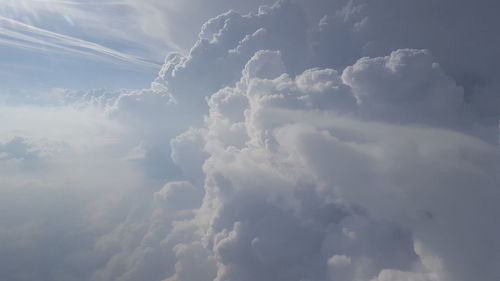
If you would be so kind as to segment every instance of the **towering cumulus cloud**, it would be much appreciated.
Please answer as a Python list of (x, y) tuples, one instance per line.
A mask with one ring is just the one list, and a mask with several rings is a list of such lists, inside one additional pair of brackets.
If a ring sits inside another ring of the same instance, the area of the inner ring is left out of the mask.
[[(498, 110), (497, 83), (491, 75), (499, 71), (486, 60), (498, 61), (498, 56), (483, 58), (482, 43), (495, 40), (476, 33), (472, 45), (453, 45), (443, 37), (450, 36), (454, 40), (465, 38), (467, 31), (452, 29), (445, 32), (438, 29), (451, 24), (437, 12), (445, 7), (416, 1), (348, 2), (343, 7), (319, 19), (317, 26), (310, 25), (317, 11), (282, 1), (271, 7), (261, 7), (257, 14), (243, 16), (233, 11), (211, 19), (203, 26), (199, 40), (187, 56), (170, 55), (153, 87), (171, 94), (179, 106), (193, 118), (192, 112), (206, 112), (203, 126), (188, 131), (171, 140), (172, 156), (191, 183), (171, 183), (158, 193), (159, 198), (200, 196), (191, 218), (163, 221), (163, 227), (171, 227), (157, 242), (170, 257), (165, 262), (165, 280), (367, 280), (440, 280), (495, 280), (499, 277), (500, 227), (494, 222), (499, 211), (496, 203), (499, 198)], [(446, 10), (453, 19), (462, 16), (469, 3), (450, 3)], [(481, 1), (472, 7), (491, 20), (486, 1)], [(163, 199), (157, 204), (160, 209), (179, 204)], [(390, 6), (405, 8), (390, 24), (385, 18), (400, 13)], [(437, 31), (424, 29), (430, 24), (436, 24)], [(392, 33), (398, 24), (407, 29)], [(152, 227), (150, 235), (156, 235), (157, 227)], [(400, 47), (424, 47), (428, 49), (409, 49)], [(200, 124), (201, 120), (195, 117), (192, 124)]]
[[(500, 279), (500, 153), (498, 145), (498, 123), (500, 112), (500, 56), (496, 53), (500, 44), (495, 31), (500, 22), (494, 11), (500, 5), (494, 1), (422, 1), (418, 0), (348, 1), (280, 1), (271, 6), (261, 6), (256, 13), (243, 15), (231, 10), (204, 23), (198, 40), (187, 55), (170, 54), (150, 89), (119, 94), (97, 100), (108, 121), (124, 125), (122, 145), (134, 161), (140, 160), (148, 178), (136, 180), (145, 185), (164, 181), (161, 188), (125, 195), (126, 208), (108, 212), (113, 226), (101, 227), (85, 240), (86, 249), (72, 245), (70, 258), (41, 280), (256, 281), (496, 281)], [(43, 153), (24, 139), (16, 138), (0, 144), (0, 163), (5, 166), (19, 165), (13, 158), (36, 164)], [(29, 280), (12, 273), (9, 280)], [(76, 102), (88, 106), (88, 96)]]

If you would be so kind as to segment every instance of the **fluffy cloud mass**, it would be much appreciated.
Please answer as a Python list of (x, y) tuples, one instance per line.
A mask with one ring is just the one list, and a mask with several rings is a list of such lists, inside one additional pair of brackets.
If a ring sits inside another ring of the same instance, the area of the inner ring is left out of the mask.
[[(498, 21), (491, 8), (499, 5), (491, 1), (376, 1), (315, 1), (306, 2), (281, 1), (244, 16), (232, 10), (211, 19), (202, 26), (199, 38), (188, 54), (170, 54), (150, 89), (109, 93), (56, 92), (61, 105), (41, 108), (57, 117), (61, 110), (70, 110), (76, 121), (70, 126), (85, 129), (86, 137), (75, 133), (71, 141), (55, 132), (44, 138), (28, 125), (21, 131), (9, 127), (10, 137), (0, 142), (2, 209), (0, 238), (3, 280), (65, 280), (252, 281), (256, 280), (337, 281), (497, 281), (500, 275), (500, 225), (496, 223), (500, 208), (500, 152), (498, 146), (498, 123), (500, 112), (498, 55), (491, 51), (499, 44), (493, 27)], [(19, 107), (6, 106), (7, 117), (19, 123)], [(46, 198), (43, 187), (56, 197)]]

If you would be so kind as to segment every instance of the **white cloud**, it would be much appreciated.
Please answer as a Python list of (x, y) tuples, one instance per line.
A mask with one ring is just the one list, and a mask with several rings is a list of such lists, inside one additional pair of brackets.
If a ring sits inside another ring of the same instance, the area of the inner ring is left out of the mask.
[(144, 32), (152, 36), (176, 45), (180, 50), (185, 49), (189, 49), (196, 40), (195, 34), (199, 32), (200, 26), (215, 15), (225, 12), (230, 9), (244, 13), (253, 12), (259, 5), (266, 4), (271, 4), (275, 1), (270, 0), (238, 1), (219, 0), (210, 2), (196, 0), (184, 1), (172, 1), (150, 0), (145, 1), (131, 0), (125, 0), (126, 3), (136, 11), (136, 18)]
[[(6, 230), (0, 236), (7, 253), (17, 253), (18, 261), (32, 256), (22, 269), (9, 262), (2, 268), (7, 280), (27, 280), (38, 274), (46, 280), (146, 280), (191, 281), (196, 280), (235, 281), (271, 280), (420, 281), (496, 281), (500, 259), (499, 227), (497, 221), (499, 189), (498, 113), (493, 92), (498, 83), (486, 79), (473, 88), (459, 73), (468, 72), (490, 79), (496, 69), (484, 72), (482, 55), (472, 54), (473, 59), (455, 63), (442, 50), (444, 41), (423, 49), (404, 32), (390, 33), (380, 31), (400, 23), (419, 34), (413, 36), (431, 41), (433, 32), (405, 17), (411, 11), (429, 16), (431, 22), (440, 22), (433, 9), (413, 0), (398, 5), (406, 13), (388, 26), (382, 16), (394, 13), (386, 8), (397, 3), (391, 0), (379, 2), (350, 1), (343, 9), (333, 13), (324, 2), (315, 2), (305, 9), (285, 0), (247, 16), (230, 11), (206, 22), (197, 42), (187, 55), (171, 54), (151, 89), (113, 93), (63, 93), (65, 101), (58, 107), (7, 107), (1, 114), (10, 121), (0, 146), (0, 163), (7, 168), (2, 207), (17, 215), (1, 217)], [(35, 144), (44, 135), (53, 143), (64, 140), (70, 147), (45, 158), (45, 168), (26, 171), (19, 165), (31, 155), (41, 155)], [(43, 261), (31, 255), (30, 248), (39, 249), (52, 259)], [(462, 1), (450, 11), (452, 19), (464, 13)], [(320, 19), (323, 13), (331, 13), (314, 26), (306, 16)], [(38, 112), (48, 113), (51, 118), (39, 121)], [(60, 224), (50, 219), (65, 214)], [(467, 56), (467, 48), (454, 51)], [(192, 7), (192, 1), (176, 8)], [(65, 187), (76, 186), (69, 195)], [(453, 37), (461, 32), (452, 28)], [(170, 4), (152, 3), (166, 8)]]
[[(474, 221), (471, 216), (489, 217), (484, 221), (493, 222), (495, 203), (484, 199), (500, 196), (496, 190), (498, 155), (497, 148), (462, 132), (460, 126), (443, 126), (443, 114), (459, 114), (463, 103), (462, 90), (434, 62), (427, 51), (399, 50), (386, 57), (362, 59), (339, 75), (332, 71), (313, 69), (292, 79), (278, 72), (261, 78), (244, 69), (242, 78), (233, 88), (226, 88), (213, 95), (209, 102), (211, 106), (206, 147), (211, 155), (204, 167), (207, 177), (205, 198), (200, 217), (210, 220), (206, 236), (218, 262), (218, 280), (280, 280), (290, 278), (318, 279), (340, 275), (357, 280), (370, 280), (385, 268), (378, 278), (425, 278), (431, 280), (466, 280), (470, 277), (493, 278), (496, 261), (487, 261), (498, 245), (489, 244), (493, 237), (476, 240), (466, 238), (483, 236), (485, 226), (490, 234), (500, 231), (496, 226)], [(443, 260), (444, 271), (423, 273), (410, 271), (417, 263), (425, 261), (423, 255), (412, 250), (417, 240)], [(251, 59), (245, 69), (273, 69), (280, 57), (276, 52), (259, 52)], [(353, 255), (349, 269), (327, 273), (324, 267), (334, 255)], [(330, 208), (346, 208), (329, 215), (339, 220), (328, 223), (318, 214), (330, 204)], [(243, 125), (240, 138), (247, 141), (236, 145), (230, 135), (232, 125)], [(459, 253), (464, 249), (485, 262), (481, 268), (466, 261), (470, 258)], [(237, 102), (238, 111), (228, 111), (224, 105), (246, 98), (247, 102)], [(409, 100), (420, 105), (413, 109), (422, 115), (407, 110)], [(382, 110), (374, 111), (373, 101), (381, 106)], [(363, 215), (357, 214), (356, 208), (364, 209)], [(385, 97), (390, 91), (398, 96)], [(321, 242), (322, 248), (311, 241)], [(366, 235), (373, 232), (381, 236)], [(452, 231), (454, 239), (447, 237)]]

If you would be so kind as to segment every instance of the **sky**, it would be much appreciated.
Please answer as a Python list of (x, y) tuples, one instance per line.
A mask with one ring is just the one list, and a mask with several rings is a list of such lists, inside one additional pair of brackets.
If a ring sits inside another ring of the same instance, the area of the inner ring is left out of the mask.
[(500, 161), (499, 138), (500, 102), (500, 40), (497, 35), (499, 2), (492, 0), (308, 0), (168, 0), (0, 0), (0, 280), (13, 281), (348, 281), (497, 281), (500, 277), (500, 205)]
[[(116, 88), (147, 88), (161, 67), (167, 54), (173, 51), (187, 53), (196, 40), (200, 26), (207, 20), (220, 13), (225, 12), (230, 1), (220, 1), (222, 5), (207, 5), (207, 1), (164, 1), (106, 0), (102, 1), (88, 0), (70, 0), (66, 1), (50, 0), (3, 0), (0, 4), (0, 41), (2, 68), (10, 71), (2, 71), (2, 83), (5, 91), (49, 89), (53, 87), (63, 87), (75, 89)], [(260, 2), (240, 2), (233, 7), (245, 12), (255, 9)], [(23, 78), (27, 75), (33, 76), (28, 83)]]

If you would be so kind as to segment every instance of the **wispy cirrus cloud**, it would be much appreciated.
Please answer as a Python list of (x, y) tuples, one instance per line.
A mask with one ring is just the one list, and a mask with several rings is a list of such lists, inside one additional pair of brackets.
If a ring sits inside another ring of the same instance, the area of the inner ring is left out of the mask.
[(101, 1), (89, 0), (28, 0), (18, 1), (6, 0), (0, 2), (0, 45), (21, 49), (46, 53), (53, 52), (76, 55), (120, 62), (126, 62), (158, 68), (157, 64), (150, 65), (149, 62), (162, 60), (168, 52), (174, 51), (185, 53), (196, 39), (202, 23), (214, 15), (225, 11), (228, 2), (235, 4), (234, 9), (244, 11), (252, 10), (260, 4), (272, 3), (272, 0), (260, 0), (250, 3), (243, 1), (230, 2), (226, 0), (210, 4), (197, 0), (182, 1), (132, 0), (105, 0)]
[(68, 55), (77, 55), (100, 60), (104, 60), (116, 63), (127, 63), (149, 68), (159, 68), (160, 65), (142, 58), (120, 52), (93, 42), (54, 32), (18, 21), (4, 16), (0, 16), (0, 43), (1, 45), (33, 51), (44, 52), (62, 53)]

